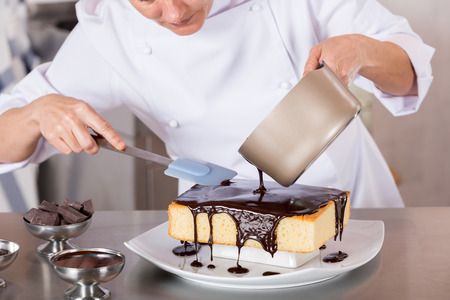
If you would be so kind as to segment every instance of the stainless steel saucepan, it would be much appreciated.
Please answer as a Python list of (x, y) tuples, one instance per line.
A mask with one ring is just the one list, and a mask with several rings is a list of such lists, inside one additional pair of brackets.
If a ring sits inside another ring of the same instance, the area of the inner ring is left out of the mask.
[(359, 113), (362, 106), (357, 99), (326, 64), (322, 64), (318, 69), (307, 74), (277, 105), (256, 128), (241, 146), (239, 151), (247, 160), (283, 186), (291, 186)]

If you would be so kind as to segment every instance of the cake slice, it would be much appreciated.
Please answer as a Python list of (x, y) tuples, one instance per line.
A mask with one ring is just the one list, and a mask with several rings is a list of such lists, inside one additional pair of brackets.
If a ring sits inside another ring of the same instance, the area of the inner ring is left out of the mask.
[(214, 186), (206, 186), (196, 185), (181, 195), (169, 205), (169, 235), (178, 240), (213, 244), (234, 245), (240, 247), (244, 246), (262, 248), (273, 255), (277, 251), (285, 251), (301, 253), (308, 253), (317, 250), (331, 238), (340, 236), (349, 219), (350, 212), (349, 193), (334, 189), (316, 187), (300, 185), (294, 185), (287, 188), (274, 183), (266, 183), (266, 192), (254, 190), (257, 185), (256, 181), (235, 181), (228, 185)]

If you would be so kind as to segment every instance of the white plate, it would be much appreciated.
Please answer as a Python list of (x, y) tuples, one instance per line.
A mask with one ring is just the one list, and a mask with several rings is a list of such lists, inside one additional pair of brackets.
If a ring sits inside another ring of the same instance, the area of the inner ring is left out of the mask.
[[(168, 233), (168, 221), (144, 233), (125, 243), (128, 248), (146, 260), (167, 271), (186, 279), (205, 284), (224, 287), (252, 289), (266, 289), (298, 286), (310, 284), (326, 280), (347, 272), (365, 264), (375, 257), (380, 250), (384, 240), (384, 223), (380, 221), (350, 220), (344, 231), (342, 241), (331, 240), (327, 242), (325, 250), (321, 250), (320, 255), (298, 268), (292, 269), (241, 261), (240, 265), (250, 270), (248, 274), (242, 275), (235, 275), (228, 272), (228, 268), (236, 266), (236, 260), (216, 258), (210, 263), (210, 248), (206, 245), (202, 246), (198, 254), (199, 260), (204, 266), (200, 268), (194, 268), (190, 265), (196, 256), (182, 257), (177, 256), (172, 253), (173, 248), (181, 245), (179, 241), (170, 237)], [(321, 260), (328, 253), (340, 251), (347, 253), (348, 257), (340, 263), (326, 263)], [(261, 275), (266, 271), (277, 272), (281, 274), (269, 276)], [(217, 268), (211, 270), (206, 267), (211, 263)]]

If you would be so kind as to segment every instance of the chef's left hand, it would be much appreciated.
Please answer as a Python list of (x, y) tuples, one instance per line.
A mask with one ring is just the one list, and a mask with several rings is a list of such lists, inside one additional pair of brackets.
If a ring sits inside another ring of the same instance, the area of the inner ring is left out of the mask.
[(306, 63), (303, 76), (309, 72), (317, 69), (321, 62), (325, 62), (336, 74), (341, 79), (345, 85), (350, 85), (355, 77), (358, 73), (363, 76), (374, 82), (377, 87), (388, 94), (397, 95), (409, 95), (417, 93), (416, 79), (416, 75), (411, 63), (409, 57), (403, 49), (394, 43), (381, 41), (359, 34), (350, 34), (330, 38), (319, 44), (310, 50), (309, 58)]

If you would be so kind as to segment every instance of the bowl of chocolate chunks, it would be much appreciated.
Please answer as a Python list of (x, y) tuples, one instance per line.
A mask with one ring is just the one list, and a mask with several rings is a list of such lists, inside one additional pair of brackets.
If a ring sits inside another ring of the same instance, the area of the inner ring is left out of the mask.
[(55, 203), (46, 201), (42, 201), (38, 208), (33, 208), (26, 212), (23, 217), (26, 228), (32, 235), (40, 239), (46, 240), (47, 242), (37, 247), (37, 252), (45, 257), (49, 257), (60, 251), (68, 249), (76, 248), (76, 246), (71, 244), (68, 240), (78, 237), (88, 229), (94, 212), (94, 207), (91, 199), (81, 202), (74, 200), (65, 199), (62, 205)]

